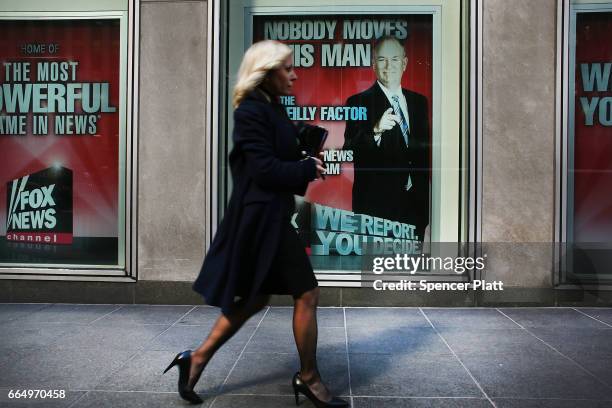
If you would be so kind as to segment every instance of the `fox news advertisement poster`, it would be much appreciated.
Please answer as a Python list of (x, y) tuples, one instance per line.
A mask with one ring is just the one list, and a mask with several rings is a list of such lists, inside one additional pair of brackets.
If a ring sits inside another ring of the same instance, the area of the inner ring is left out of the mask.
[[(429, 221), (431, 167), (432, 57), (433, 16), (426, 14), (388, 14), (252, 15), (252, 40), (274, 39), (285, 43), (293, 49), (293, 61), (297, 77), (292, 97), (280, 98), (291, 120), (324, 127), (330, 132), (322, 150), (327, 170), (326, 179), (311, 183), (293, 221), (310, 254), (314, 267), (320, 270), (357, 270), (362, 267), (361, 256), (367, 253), (419, 253)], [(386, 114), (387, 127), (375, 137), (373, 128), (383, 120)], [(386, 95), (381, 84), (399, 97), (399, 107)]]
[(119, 94), (120, 30), (119, 19), (72, 19), (68, 20), (0, 20), (0, 182), (0, 264), (80, 265), (118, 265), (119, 211)]
[[(598, 272), (610, 274), (609, 267), (612, 258), (610, 248), (612, 241), (612, 196), (610, 188), (612, 181), (612, 45), (609, 40), (612, 29), (612, 6), (606, 5), (606, 11), (575, 12), (575, 59), (574, 80), (574, 130), (573, 157), (573, 203), (573, 242), (582, 247), (592, 245), (594, 250), (576, 254), (576, 261), (585, 260), (579, 265), (575, 265), (574, 270), (578, 273)], [(597, 249), (602, 243), (607, 250), (603, 251)], [(579, 255), (587, 255), (586, 260)]]

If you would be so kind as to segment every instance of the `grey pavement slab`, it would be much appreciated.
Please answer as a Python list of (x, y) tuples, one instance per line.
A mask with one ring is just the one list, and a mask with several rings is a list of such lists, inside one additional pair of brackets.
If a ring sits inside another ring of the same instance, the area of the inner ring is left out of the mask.
[(0, 306), (0, 323), (4, 323), (9, 321), (18, 320), (25, 317), (34, 312), (45, 308), (51, 305), (43, 303), (29, 304), (10, 304), (2, 303)]
[(612, 308), (578, 308), (578, 310), (609, 325), (612, 326)]
[(165, 324), (169, 325), (175, 323), (193, 308), (192, 306), (156, 305), (126, 305), (96, 321), (92, 324), (99, 325), (133, 325), (156, 324)]
[(598, 328), (606, 328), (605, 325), (582, 314), (570, 308), (500, 308), (499, 310), (525, 328), (551, 328), (555, 327), (562, 328), (574, 328), (578, 329), (585, 328), (589, 329)]
[(69, 334), (77, 332), (89, 326), (81, 325), (63, 324), (22, 323), (18, 321), (12, 321), (7, 323), (3, 323), (0, 335), (0, 349), (6, 348), (23, 347), (43, 347), (52, 345), (58, 343), (60, 339)]
[(346, 308), (346, 317), (347, 327), (388, 327), (390, 326), (400, 328), (425, 327), (432, 327), (418, 308)]
[[(204, 326), (197, 326), (176, 324), (163, 332), (145, 345), (145, 348), (151, 350), (165, 350), (177, 352), (188, 349), (192, 350), (196, 348), (205, 340), (209, 333), (210, 329)], [(230, 350), (239, 353), (244, 347), (255, 329), (254, 325), (241, 328), (222, 348), (224, 350)]]
[(86, 349), (131, 350), (143, 349), (158, 336), (168, 328), (168, 324), (160, 325), (118, 325), (113, 327), (92, 325), (82, 326), (75, 326), (71, 332), (64, 335), (56, 343), (58, 347), (69, 349)]
[(475, 397), (479, 398), (484, 396), (456, 358), (450, 353), (434, 355), (386, 354), (350, 354), (351, 383), (353, 395), (360, 396), (420, 397)]
[(212, 397), (207, 397), (203, 395), (204, 403), (200, 405), (192, 405), (181, 399), (176, 393), (130, 392), (117, 392), (95, 391), (90, 391), (74, 404), (74, 408), (158, 408), (181, 407), (195, 407), (208, 408), (212, 401)]
[[(222, 389), (222, 393), (241, 394), (260, 394), (293, 395), (291, 381), (295, 372), (299, 370), (299, 359), (297, 354), (273, 353), (251, 353), (245, 352), (238, 361), (226, 384)], [(330, 391), (337, 395), (348, 395), (349, 391), (347, 359), (345, 354), (319, 353), (319, 370)]]
[(7, 364), (3, 367), (0, 379), (0, 388), (36, 388), (74, 390), (87, 390), (91, 389), (110, 373), (122, 366), (125, 362), (134, 352), (122, 350), (114, 350), (105, 348), (93, 349), (65, 349), (53, 347), (43, 349), (27, 348), (21, 349), (15, 364)]
[(583, 353), (581, 354), (574, 354), (570, 355), (570, 358), (596, 377), (601, 381), (612, 387), (612, 355), (608, 354), (605, 355), (592, 353)]
[(448, 348), (433, 328), (429, 327), (398, 328), (391, 326), (382, 328), (354, 327), (350, 326), (347, 330), (348, 336), (349, 352), (352, 353), (414, 354), (419, 353), (431, 353), (435, 354), (444, 353), (448, 353)]
[[(246, 351), (253, 352), (292, 353), (297, 352), (295, 342), (291, 328), (284, 327), (277, 325), (262, 325), (257, 328), (253, 337), (247, 346)], [(326, 353), (346, 353), (346, 336), (344, 328), (328, 327), (320, 327), (318, 330), (318, 351)]]
[(612, 328), (594, 329), (588, 329), (584, 328), (580, 329), (566, 328), (561, 329), (555, 328), (546, 328), (540, 329), (534, 328), (529, 330), (535, 335), (561, 352), (570, 356), (585, 354), (599, 354), (612, 355)]
[(612, 397), (612, 388), (602, 384), (575, 364), (558, 354), (543, 356), (535, 356), (531, 354), (523, 354), (518, 349), (515, 355), (499, 354), (468, 355), (460, 356), (463, 362), (490, 397), (525, 398), (606, 399)]
[[(485, 407), (492, 406), (477, 386), (475, 380), (500, 408), (527, 407), (579, 408), (612, 406), (612, 329), (609, 325), (612, 308), (500, 308), (524, 329), (495, 309), (479, 308), (418, 308), (318, 308), (319, 340), (318, 356), (321, 374), (334, 394), (353, 398), (354, 407)], [(65, 400), (10, 401), (0, 394), (0, 406), (80, 407), (176, 407), (189, 406), (176, 393), (177, 369), (161, 374), (177, 352), (200, 345), (219, 315), (219, 309), (206, 306), (97, 305), (45, 304), (0, 304), (0, 391), (14, 389), (64, 389), (69, 395)], [(196, 387), (207, 407), (214, 401), (213, 407), (277, 407), (294, 406), (290, 380), (300, 366), (292, 331), (292, 307), (269, 307), (252, 318), (213, 358)], [(314, 406), (302, 396), (300, 407)]]
[[(215, 307), (207, 306), (197, 306), (187, 314), (181, 318), (178, 324), (193, 325), (198, 325), (205, 326), (209, 328), (213, 326), (215, 322), (220, 315), (220, 309)], [(254, 315), (245, 323), (244, 327), (256, 326), (266, 312), (268, 308), (265, 308)]]
[[(280, 408), (295, 407), (295, 401), (293, 396), (253, 395), (222, 395), (217, 397), (214, 403), (214, 408)], [(304, 398), (305, 397), (301, 396), (301, 402), (300, 407), (309, 408), (314, 406), (308, 402), (304, 402)]]
[(493, 399), (498, 408), (608, 408), (612, 405), (612, 401), (601, 401), (585, 399), (561, 400), (563, 399)]
[[(317, 323), (320, 328), (327, 327), (344, 328), (344, 312), (343, 308), (335, 307), (323, 307), (317, 309)], [(262, 325), (277, 325), (292, 328), (293, 311), (293, 307), (272, 307), (266, 315), (265, 319), (262, 321)]]
[(474, 329), (466, 330), (459, 328), (454, 328), (446, 327), (439, 329), (440, 335), (444, 338), (453, 351), (457, 353), (459, 356), (467, 354), (487, 355), (492, 354), (508, 354), (513, 355), (519, 352), (526, 354), (541, 354), (545, 355), (555, 353), (552, 349), (532, 335), (526, 330), (518, 328), (500, 328)]
[(90, 305), (58, 304), (54, 304), (34, 312), (20, 319), (21, 322), (28, 323), (59, 323), (86, 324), (90, 323), (116, 310), (122, 306), (114, 305), (102, 305), (96, 304)]
[(475, 398), (400, 398), (378, 397), (353, 397), (353, 408), (377, 408), (382, 407), (405, 408), (492, 408), (492, 404), (487, 399)]
[(23, 347), (19, 347), (7, 348), (4, 347), (0, 349), (0, 373), (2, 373), (3, 367), (8, 364), (14, 364), (18, 361), (21, 356), (23, 351)]
[[(166, 392), (177, 392), (178, 368), (174, 367), (165, 374), (162, 373), (177, 353), (165, 351), (145, 351), (137, 355), (117, 370), (105, 378), (96, 386), (96, 390), (135, 391)], [(237, 358), (235, 353), (223, 350), (216, 354), (204, 371), (195, 388), (198, 393), (209, 394), (214, 393), (227, 377)]]
[[(85, 394), (85, 391), (66, 391), (62, 393), (57, 389), (55, 393), (50, 389), (45, 389), (37, 394), (35, 388), (23, 389), (0, 388), (0, 407), (7, 408), (39, 407), (42, 408), (61, 408), (68, 407), (72, 404), (79, 398)], [(9, 392), (13, 391), (13, 397), (9, 399)], [(15, 391), (19, 391), (19, 399), (15, 395)], [(26, 397), (22, 397), (24, 390)], [(31, 394), (27, 393), (31, 390)], [(31, 395), (30, 398), (26, 396)]]
[(422, 310), (436, 328), (458, 328), (466, 330), (494, 328), (499, 329), (505, 328), (510, 329), (519, 328), (516, 324), (495, 309), (467, 308), (423, 308)]

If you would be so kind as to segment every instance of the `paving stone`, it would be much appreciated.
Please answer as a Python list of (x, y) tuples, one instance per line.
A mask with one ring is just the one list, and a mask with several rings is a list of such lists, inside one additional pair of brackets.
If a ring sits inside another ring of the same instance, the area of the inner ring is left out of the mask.
[[(434, 330), (418, 308), (320, 308), (318, 312), (319, 330), (318, 360), (323, 378), (335, 394), (348, 397), (352, 389), (354, 408), (379, 407), (487, 407), (491, 405), (461, 364), (459, 358), (499, 408), (530, 407), (580, 408), (612, 406), (612, 329), (606, 324), (612, 314), (611, 308), (580, 308), (580, 312), (569, 308), (505, 308), (501, 310), (525, 328), (520, 328), (494, 309), (422, 309), (434, 326)], [(157, 407), (188, 406), (176, 393), (177, 370), (161, 374), (177, 352), (199, 345), (218, 316), (219, 309), (210, 307), (131, 305), (125, 306), (103, 305), (33, 304), (0, 304), (0, 407)], [(216, 354), (195, 389), (205, 399), (204, 408), (214, 401), (214, 407), (281, 407), (294, 405), (291, 378), (300, 366), (291, 328), (292, 307), (270, 307), (255, 316)], [(64, 400), (9, 401), (3, 394), (11, 389), (44, 389), (65, 389), (69, 397)], [(300, 406), (312, 407), (302, 396)], [(586, 313), (604, 322), (599, 322), (579, 312)]]
[[(219, 395), (214, 402), (214, 408), (280, 408), (295, 407), (295, 402), (294, 397), (282, 396), (242, 395)], [(304, 398), (302, 395), (300, 406), (309, 408), (314, 406), (308, 402), (304, 402)]]
[(353, 397), (353, 408), (380, 408), (378, 407), (408, 408), (491, 408), (492, 404), (487, 399), (471, 398), (400, 398), (378, 397)]
[(406, 355), (386, 354), (350, 354), (351, 383), (353, 395), (362, 396), (419, 397), (437, 398), (442, 397), (473, 397), (480, 398), (484, 396), (456, 358), (450, 353), (437, 355), (429, 354)]
[(570, 353), (569, 356), (574, 361), (579, 364), (589, 372), (599, 379), (601, 381), (612, 387), (612, 354), (588, 353)]
[(591, 329), (583, 328), (579, 329), (569, 328), (545, 328), (541, 329), (533, 328), (529, 331), (564, 354), (572, 356), (583, 354), (593, 354), (612, 355), (612, 328), (596, 329)]
[(350, 353), (408, 354), (421, 353), (448, 353), (448, 348), (433, 328), (429, 327), (397, 328), (392, 326), (381, 328), (355, 327), (352, 326), (347, 329), (348, 334), (349, 350)]
[(612, 308), (579, 308), (580, 311), (588, 315), (606, 323), (612, 327)]
[[(165, 350), (177, 352), (188, 349), (196, 349), (205, 339), (208, 336), (210, 329), (203, 326), (197, 326), (176, 324), (166, 330), (161, 334), (146, 344), (146, 349), (153, 350)], [(223, 345), (222, 350), (231, 350), (238, 353), (243, 349), (255, 329), (255, 326), (247, 326), (240, 329), (227, 343)]]
[(453, 351), (460, 356), (467, 354), (475, 354), (479, 355), (486, 354), (516, 354), (519, 349), (521, 353), (532, 354), (545, 354), (555, 353), (548, 346), (532, 335), (526, 330), (518, 328), (510, 328), (512, 329), (500, 328), (474, 329), (466, 330), (459, 328), (446, 327), (439, 329), (440, 335), (445, 339)]
[(588, 317), (570, 308), (499, 308), (502, 312), (522, 326), (526, 328), (573, 328), (580, 329), (585, 328), (589, 329), (600, 328), (606, 328), (607, 326)]
[(88, 324), (116, 310), (122, 306), (114, 305), (98, 305), (100, 304), (88, 305), (58, 304), (54, 304), (30, 314), (19, 320), (22, 322), (33, 323), (69, 323)]
[(70, 333), (63, 335), (61, 339), (56, 342), (57, 346), (66, 349), (99, 349), (103, 348), (111, 350), (136, 350), (144, 348), (169, 327), (168, 325), (119, 325), (111, 327), (105, 326), (90, 325), (86, 326), (74, 326)]
[(612, 405), (612, 401), (605, 401), (591, 400), (587, 399), (583, 400), (541, 399), (493, 399), (498, 408), (608, 408)]
[(110, 349), (106, 348), (90, 349), (68, 349), (52, 347), (42, 349), (36, 348), (25, 348), (20, 350), (15, 364), (6, 364), (0, 377), (0, 388), (22, 388), (70, 390), (90, 390), (113, 371), (121, 367), (127, 359), (133, 355), (132, 351)]
[[(329, 327), (340, 328), (344, 328), (344, 312), (343, 308), (337, 307), (319, 307), (317, 310), (317, 321), (319, 329)], [(262, 325), (277, 325), (291, 329), (293, 316), (293, 307), (274, 307), (270, 309), (262, 323)]]
[(531, 354), (525, 354), (519, 350), (513, 355), (505, 354), (501, 355), (489, 354), (460, 356), (464, 363), (491, 398), (501, 397), (512, 398), (534, 398), (599, 399), (612, 398), (612, 388), (601, 384), (570, 361), (556, 353), (544, 356), (535, 356)]
[[(163, 372), (177, 354), (176, 352), (162, 351), (143, 351), (126, 363), (119, 369), (104, 379), (96, 386), (96, 390), (125, 391), (177, 392), (178, 368), (174, 367), (164, 375)], [(227, 377), (237, 358), (236, 354), (230, 351), (220, 351), (212, 359), (204, 371), (195, 388), (196, 392), (208, 394), (214, 393)]]
[(18, 321), (12, 321), (7, 323), (2, 323), (2, 330), (0, 334), (0, 349), (19, 347), (43, 347), (55, 344), (62, 338), (69, 334), (79, 331), (88, 326), (69, 324), (52, 324), (30, 323), (22, 323)]
[(18, 320), (25, 317), (34, 312), (45, 308), (50, 306), (50, 304), (43, 303), (29, 304), (17, 303), (19, 304), (7, 303), (0, 303), (0, 323), (3, 323), (11, 321)]
[[(249, 394), (260, 395), (264, 394), (287, 395), (293, 395), (291, 381), (295, 372), (299, 370), (299, 359), (297, 354), (282, 353), (253, 353), (245, 352), (239, 360), (222, 391), (225, 394)], [(318, 353), (319, 372), (329, 388), (335, 395), (347, 395), (349, 391), (347, 361), (346, 354)]]
[[(38, 398), (36, 398), (35, 389), (31, 388), (24, 390), (27, 392), (32, 389), (33, 393), (31, 398), (9, 398), (9, 392), (24, 391), (23, 389), (16, 389), (4, 388), (0, 390), (0, 407), (7, 408), (37, 407), (44, 408), (61, 408), (68, 407), (72, 404), (79, 398), (86, 393), (83, 391), (66, 391), (61, 395), (58, 389), (54, 394), (52, 389), (45, 389), (38, 393)], [(60, 396), (64, 394), (64, 398)], [(53, 396), (57, 396), (57, 398), (53, 398)]]
[(398, 328), (431, 327), (429, 323), (418, 308), (346, 308), (346, 317), (347, 327), (388, 327), (390, 326)]
[[(113, 392), (91, 391), (78, 401), (74, 408), (159, 408), (182, 407), (194, 406), (183, 400), (175, 393), (132, 392)], [(196, 407), (209, 408), (213, 397), (202, 395), (202, 399), (204, 399), (204, 403)]]
[[(220, 315), (220, 309), (215, 307), (207, 306), (199, 306), (192, 310), (185, 316), (181, 318), (178, 324), (195, 325), (201, 325), (210, 328), (212, 327), (214, 323)], [(257, 326), (268, 308), (265, 308), (253, 316), (244, 324), (244, 327)]]
[[(292, 330), (288, 328), (277, 325), (261, 325), (256, 331), (248, 345), (246, 351), (253, 352), (268, 352), (293, 353), (297, 351)], [(346, 353), (346, 336), (344, 328), (326, 327), (320, 327), (318, 330), (318, 351), (325, 353)]]
[(165, 324), (169, 325), (175, 323), (194, 307), (192, 306), (156, 305), (126, 305), (97, 321), (92, 324), (105, 326), (112, 325), (131, 325), (154, 324)]
[(458, 328), (466, 330), (491, 328), (500, 329), (504, 328), (511, 329), (519, 328), (516, 324), (495, 309), (469, 308), (423, 308), (422, 310), (436, 328)]

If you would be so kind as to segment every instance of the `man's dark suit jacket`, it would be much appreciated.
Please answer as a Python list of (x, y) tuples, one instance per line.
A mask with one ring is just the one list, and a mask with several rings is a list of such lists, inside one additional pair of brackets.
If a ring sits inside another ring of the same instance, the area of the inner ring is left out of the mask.
[[(402, 88), (407, 104), (410, 128), (408, 148), (404, 142), (400, 125), (396, 124), (392, 129), (382, 133), (380, 145), (375, 144), (373, 130), (374, 126), (388, 108), (393, 107), (376, 81), (373, 86), (361, 93), (349, 97), (345, 105), (367, 108), (367, 121), (346, 121), (344, 149), (353, 150), (354, 156), (353, 212), (371, 215), (415, 225), (419, 241), (423, 239), (424, 230), (429, 222), (430, 192), (430, 150), (427, 100), (425, 96)], [(413, 185), (407, 192), (405, 187), (407, 183), (409, 175)]]

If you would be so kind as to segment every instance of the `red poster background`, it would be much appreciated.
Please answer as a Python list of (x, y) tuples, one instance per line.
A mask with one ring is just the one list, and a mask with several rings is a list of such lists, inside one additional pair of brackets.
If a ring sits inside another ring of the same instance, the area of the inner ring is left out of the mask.
[[(119, 96), (120, 32), (118, 19), (102, 20), (58, 20), (0, 21), (0, 83), (6, 83), (5, 70), (1, 64), (5, 62), (31, 62), (30, 83), (36, 82), (36, 63), (42, 61), (78, 61), (75, 82), (110, 82), (110, 106), (117, 108), (115, 113), (99, 113), (96, 135), (54, 135), (53, 120), (49, 117), (49, 134), (40, 136), (31, 134), (31, 112), (28, 116), (28, 134), (24, 136), (4, 135), (0, 137), (0, 235), (6, 234), (6, 183), (11, 180), (59, 164), (73, 170), (73, 236), (92, 237), (118, 237)], [(25, 55), (20, 48), (26, 44), (58, 44), (59, 52), (53, 54), (46, 52), (40, 55)], [(82, 113), (81, 108), (77, 100), (74, 114)]]
[[(315, 61), (312, 67), (295, 67), (298, 78), (294, 85), (297, 106), (342, 106), (350, 96), (363, 91), (372, 86), (376, 78), (372, 67), (321, 67), (320, 43), (366, 43), (373, 44), (375, 40), (342, 40), (342, 25), (344, 20), (405, 20), (408, 24), (408, 37), (402, 40), (408, 60), (408, 65), (401, 80), (402, 87), (425, 95), (429, 103), (429, 123), (431, 124), (433, 49), (432, 37), (433, 27), (431, 15), (378, 14), (374, 15), (347, 15), (269, 16), (255, 16), (253, 22), (253, 39), (257, 41), (264, 39), (264, 22), (277, 20), (288, 21), (310, 20), (325, 21), (333, 20), (337, 22), (335, 32), (335, 39), (311, 40), (296, 41), (290, 40), (284, 42), (290, 44), (306, 43), (315, 45)], [(351, 163), (342, 163), (340, 175), (328, 176), (324, 182), (316, 181), (311, 183), (305, 197), (307, 201), (314, 202), (339, 209), (352, 210), (352, 197), (353, 167)], [(317, 119), (308, 123), (322, 126), (329, 130), (329, 137), (323, 149), (341, 149), (344, 143), (345, 121), (321, 121)]]
[(612, 43), (609, 36), (612, 31), (612, 13), (587, 12), (577, 14), (576, 27), (576, 70), (575, 75), (576, 93), (574, 101), (575, 111), (574, 172), (574, 242), (610, 242), (612, 234), (612, 129), (598, 124), (598, 108), (593, 126), (585, 126), (585, 116), (580, 103), (580, 97), (585, 96), (589, 98), (596, 96), (602, 98), (612, 96), (609, 86), (607, 92), (584, 92), (580, 68), (580, 63), (608, 62), (612, 61)]

